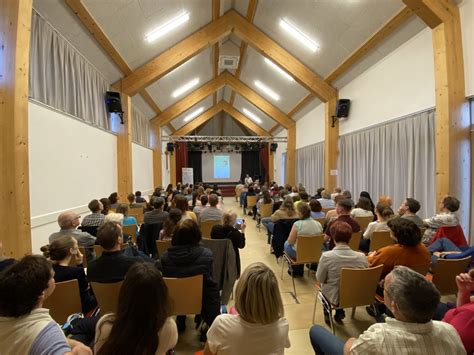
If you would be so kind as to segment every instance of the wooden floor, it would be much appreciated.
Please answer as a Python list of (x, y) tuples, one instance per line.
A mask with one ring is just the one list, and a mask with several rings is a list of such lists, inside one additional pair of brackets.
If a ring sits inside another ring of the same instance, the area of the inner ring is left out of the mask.
[[(270, 253), (265, 229), (262, 225), (261, 232), (256, 227), (256, 222), (249, 216), (243, 217), (242, 210), (234, 198), (226, 197), (224, 201), (224, 210), (231, 209), (237, 212), (240, 218), (245, 218), (247, 226), (246, 233), (246, 247), (240, 251), (242, 266), (242, 270), (248, 265), (257, 261), (265, 262), (274, 272), (277, 276), (285, 309), (285, 317), (289, 320), (291, 348), (287, 349), (285, 354), (314, 354), (309, 338), (309, 330), (312, 325), (312, 319), (315, 296), (314, 287), (315, 280), (314, 273), (305, 273), (304, 278), (296, 278), (296, 287), (299, 304), (298, 305), (290, 293), (293, 289), (291, 279), (286, 270), (286, 266), (281, 280), (282, 265), (277, 263), (276, 258)], [(336, 334), (341, 338), (346, 339), (352, 336), (357, 336), (375, 322), (366, 312), (363, 306), (356, 310), (355, 320), (350, 319), (350, 309), (343, 325), (337, 325)], [(203, 348), (203, 343), (199, 343), (199, 332), (193, 328), (194, 323), (192, 317), (188, 315), (186, 332), (179, 334), (178, 344), (176, 349), (178, 354), (192, 354), (196, 351)], [(321, 305), (318, 302), (316, 316), (316, 323), (324, 325)], [(234, 304), (231, 299), (230, 305)]]

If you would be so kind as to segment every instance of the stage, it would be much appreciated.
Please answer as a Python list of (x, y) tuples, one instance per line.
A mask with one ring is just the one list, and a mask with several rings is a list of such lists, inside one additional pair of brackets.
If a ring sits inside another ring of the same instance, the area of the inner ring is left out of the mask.
[(222, 196), (225, 197), (231, 197), (235, 196), (235, 189), (238, 183), (239, 182), (224, 182), (220, 183), (212, 182), (206, 182), (203, 184), (207, 184), (213, 187), (216, 183), (221, 192)]

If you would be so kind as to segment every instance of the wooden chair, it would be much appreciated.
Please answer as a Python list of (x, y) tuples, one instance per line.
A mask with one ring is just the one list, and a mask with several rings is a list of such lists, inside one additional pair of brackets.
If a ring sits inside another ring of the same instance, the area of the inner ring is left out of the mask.
[(392, 245), (396, 242), (391, 238), (389, 231), (375, 231), (377, 232), (373, 232), (370, 242), (370, 251), (376, 251), (386, 246)]
[(136, 218), (138, 225), (142, 225), (144, 216), (143, 212), (143, 208), (139, 207), (137, 208), (130, 208), (129, 211), (129, 216), (132, 216)]
[(211, 231), (213, 226), (221, 224), (223, 222), (216, 220), (208, 220), (206, 221), (201, 221), (200, 224), (200, 228), (202, 236), (202, 238), (209, 239), (211, 239)]
[(126, 226), (122, 226), (122, 230), (124, 234), (126, 234), (130, 235), (133, 242), (135, 245), (137, 242), (137, 226), (135, 225), (128, 225)]
[(202, 306), (202, 298), (203, 274), (190, 277), (182, 278), (163, 278), (168, 290), (172, 306), (172, 315), (200, 314)]
[(360, 241), (362, 237), (362, 232), (360, 231), (358, 232), (352, 233), (352, 236), (348, 244), (348, 245), (351, 249), (355, 251), (359, 251), (359, 247)]
[(100, 310), (101, 315), (109, 313), (115, 313), (117, 308), (119, 294), (122, 283), (122, 281), (114, 283), (105, 283), (91, 282), (91, 286), (93, 290), (97, 300)]
[(78, 280), (72, 280), (56, 283), (56, 287), (53, 293), (44, 301), (44, 308), (50, 309), (50, 315), (58, 324), (62, 324), (66, 322), (68, 317), (72, 314), (82, 312), (82, 310)]
[(427, 279), (431, 279), (434, 284), (438, 289), (442, 295), (448, 295), (457, 293), (457, 286), (455, 280), (456, 276), (461, 273), (466, 271), (467, 268), (471, 260), (471, 256), (461, 259), (438, 259), (432, 271), (432, 277), (428, 276)]
[(164, 252), (171, 246), (171, 240), (156, 240), (156, 246), (158, 253), (158, 257), (161, 257)]
[(243, 189), (244, 188), (239, 187), (238, 189), (236, 186), (235, 191), (235, 201), (238, 202), (239, 202), (240, 196)]
[(87, 268), (88, 264), (85, 248), (83, 247), (79, 247), (79, 250), (83, 256), (83, 267), (86, 268)]
[[(295, 285), (293, 267), (297, 265), (301, 265), (314, 263), (318, 263), (321, 256), (321, 248), (324, 242), (324, 234), (319, 235), (301, 235), (297, 237), (296, 246), (297, 244), (296, 259), (291, 258), (285, 251), (283, 255), (283, 259), (287, 264), (290, 269), (292, 278), (293, 287), (293, 291), (292, 295), (298, 304), (299, 302), (296, 295), (296, 289)], [(281, 279), (283, 279), (283, 275), (284, 267), (285, 263), (283, 261), (282, 266)]]
[(260, 207), (259, 217), (259, 221), (257, 225), (259, 232), (261, 229), (261, 225), (260, 221), (262, 217), (263, 218), (271, 217), (273, 210), (273, 204), (269, 203), (267, 204), (261, 204)]
[(354, 217), (354, 218), (358, 223), (360, 227), (362, 232), (366, 229), (369, 223), (373, 222), (374, 218), (373, 216), (368, 216), (366, 217)]
[(246, 209), (247, 208), (251, 210), (256, 204), (257, 200), (257, 196), (246, 196), (247, 206), (245, 209), (245, 206), (243, 209), (243, 213), (246, 214)]
[(368, 305), (373, 303), (376, 290), (382, 272), (383, 264), (376, 267), (364, 269), (342, 268), (339, 286), (339, 305), (337, 306), (333, 305), (322, 293), (320, 285), (316, 284), (318, 290), (315, 299), (313, 314), (313, 324), (315, 321), (315, 315), (318, 298), (320, 300), (323, 306), (328, 312), (330, 316), (330, 324), (333, 334), (335, 334), (334, 322), (332, 315), (332, 311), (337, 309), (352, 308), (351, 318), (354, 318), (356, 307)]
[(327, 220), (324, 216), (323, 218), (314, 218), (314, 220), (320, 223), (323, 228), (323, 230), (327, 222)]
[(423, 264), (425, 265), (420, 264), (422, 265), (411, 266), (407, 266), (407, 267), (416, 272), (422, 275), (422, 276), (426, 276), (428, 273), (431, 265), (429, 264)]

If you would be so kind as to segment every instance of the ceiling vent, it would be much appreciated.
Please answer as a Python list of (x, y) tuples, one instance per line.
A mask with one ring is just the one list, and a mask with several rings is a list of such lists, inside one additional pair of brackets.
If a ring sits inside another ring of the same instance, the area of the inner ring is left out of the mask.
[(219, 57), (219, 68), (224, 69), (237, 69), (239, 61), (239, 56), (232, 56), (226, 55), (222, 55), (220, 56)]

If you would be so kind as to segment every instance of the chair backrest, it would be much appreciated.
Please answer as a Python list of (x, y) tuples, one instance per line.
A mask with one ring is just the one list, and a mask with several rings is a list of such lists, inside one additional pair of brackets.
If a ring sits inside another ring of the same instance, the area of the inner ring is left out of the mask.
[(135, 244), (137, 241), (137, 236), (136, 234), (137, 230), (137, 226), (135, 225), (128, 225), (126, 226), (122, 226), (122, 230), (124, 234), (127, 234), (131, 236), (131, 238)]
[(96, 297), (100, 310), (101, 315), (108, 313), (115, 313), (117, 308), (119, 294), (122, 283), (122, 281), (114, 283), (105, 283), (91, 282), (91, 286)]
[(82, 311), (78, 279), (55, 283), (56, 287), (53, 293), (45, 300), (44, 307), (50, 310), (50, 315), (57, 323), (61, 324), (65, 323), (68, 317), (72, 314), (77, 313)]
[(273, 204), (269, 203), (267, 204), (261, 204), (260, 207), (260, 215), (263, 219), (265, 217), (269, 217), (272, 215), (273, 209)]
[(320, 223), (323, 228), (324, 228), (327, 222), (327, 219), (324, 217), (320, 218), (314, 218), (314, 220)]
[(203, 274), (190, 277), (182, 278), (163, 278), (165, 283), (167, 286), (172, 306), (172, 315), (201, 314), (202, 302)]
[(421, 265), (411, 266), (407, 266), (407, 267), (416, 272), (424, 276), (428, 273), (431, 265), (429, 264), (419, 264)]
[(297, 263), (318, 263), (321, 256), (321, 248), (324, 242), (324, 233), (319, 235), (298, 235), (296, 243), (297, 243), (296, 260)]
[(367, 228), (368, 224), (372, 222), (374, 220), (374, 216), (368, 216), (364, 217), (354, 217), (354, 218), (358, 223), (361, 229), (361, 231), (363, 231)]
[(352, 236), (348, 244), (348, 245), (351, 249), (355, 251), (359, 251), (359, 247), (361, 238), (362, 236), (362, 232), (360, 231), (358, 232), (356, 232), (352, 233)]
[(136, 208), (129, 208), (129, 213), (128, 211), (129, 216), (132, 216), (136, 218), (138, 224), (141, 225), (143, 222), (143, 218), (144, 216), (142, 207), (138, 207)]
[(388, 231), (374, 231), (372, 235), (370, 242), (370, 251), (376, 251), (386, 246), (392, 245), (396, 242), (390, 237), (390, 232)]
[(434, 268), (433, 269), (433, 276), (432, 281), (438, 289), (442, 295), (446, 295), (453, 294), (457, 293), (457, 286), (455, 280), (456, 276), (461, 273), (466, 271), (467, 268), (471, 260), (471, 256), (461, 259), (438, 259)]
[(211, 232), (212, 228), (214, 225), (218, 225), (222, 223), (220, 220), (209, 220), (205, 221), (201, 221), (200, 224), (200, 228), (202, 236), (202, 238), (209, 239), (211, 238)]
[(377, 286), (379, 282), (383, 268), (383, 264), (375, 267), (364, 269), (342, 268), (341, 273), (339, 289), (339, 307), (344, 308), (348, 308), (372, 304), (374, 302), (374, 298)]
[(84, 247), (79, 247), (79, 250), (83, 256), (83, 267), (86, 268), (87, 268), (88, 264), (87, 258), (86, 256), (86, 252)]
[(257, 196), (248, 196), (246, 197), (247, 201), (247, 208), (251, 208), (256, 205), (257, 200)]
[(156, 246), (158, 253), (158, 257), (161, 257), (166, 250), (171, 246), (171, 240), (156, 240)]
[(103, 251), (104, 251), (103, 247), (99, 245), (94, 245), (93, 247), (97, 258), (101, 256)]

